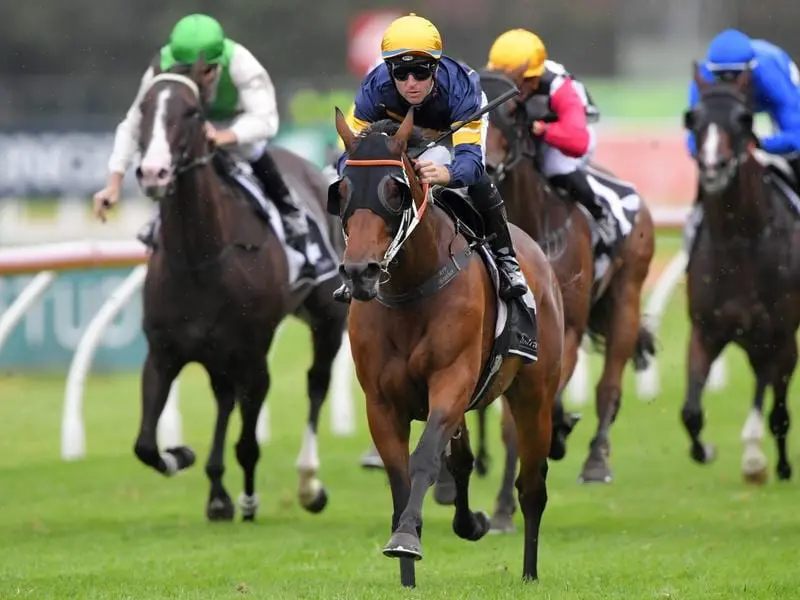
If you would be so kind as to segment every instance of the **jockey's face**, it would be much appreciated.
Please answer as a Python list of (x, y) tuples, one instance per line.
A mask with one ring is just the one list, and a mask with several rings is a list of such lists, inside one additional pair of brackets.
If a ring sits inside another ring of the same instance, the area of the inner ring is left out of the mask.
[(202, 87), (208, 91), (208, 101), (211, 102), (215, 98), (220, 74), (221, 70), (220, 65), (217, 64), (213, 65), (208, 65), (205, 70), (202, 77)]
[(525, 78), (520, 86), (520, 90), (522, 98), (529, 96), (535, 92), (538, 88), (540, 83), (540, 76), (535, 76), (533, 77)]
[(432, 90), (434, 81), (434, 74), (436, 70), (436, 62), (414, 61), (408, 64), (399, 63), (389, 64), (395, 86), (402, 97), (411, 105), (421, 104)]

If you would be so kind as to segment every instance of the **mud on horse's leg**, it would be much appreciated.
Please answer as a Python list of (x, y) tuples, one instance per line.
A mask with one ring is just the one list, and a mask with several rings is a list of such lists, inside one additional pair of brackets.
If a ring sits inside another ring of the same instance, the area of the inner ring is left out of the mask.
[(165, 406), (171, 385), (179, 373), (183, 365), (170, 361), (166, 352), (164, 356), (155, 357), (149, 350), (144, 364), (141, 380), (142, 416), (139, 432), (135, 443), (134, 452), (140, 461), (166, 476), (171, 476), (193, 465), (195, 461), (195, 454), (188, 446), (169, 448), (159, 453), (157, 442), (157, 424)]
[(243, 521), (254, 521), (259, 505), (259, 498), (255, 491), (255, 469), (260, 456), (260, 449), (256, 435), (257, 420), (270, 386), (270, 379), (265, 356), (255, 356), (246, 364), (240, 365), (239, 371), (242, 375), (240, 386), (240, 408), (242, 421), (241, 434), (235, 448), (237, 459), (244, 472), (244, 489), (238, 501)]

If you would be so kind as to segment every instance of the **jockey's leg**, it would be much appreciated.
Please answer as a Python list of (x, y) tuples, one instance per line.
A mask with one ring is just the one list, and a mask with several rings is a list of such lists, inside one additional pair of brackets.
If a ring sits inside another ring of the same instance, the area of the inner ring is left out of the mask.
[(616, 226), (613, 216), (602, 201), (598, 201), (595, 193), (588, 179), (587, 173), (581, 169), (577, 169), (571, 172), (554, 175), (550, 178), (554, 185), (561, 187), (569, 193), (569, 197), (577, 201), (584, 206), (598, 224), (598, 232), (606, 247), (611, 248), (617, 237)]
[(298, 279), (313, 278), (315, 274), (313, 265), (308, 263), (307, 254), (307, 247), (309, 230), (306, 215), (291, 194), (273, 158), (264, 145), (251, 156), (250, 163), (255, 174), (261, 182), (268, 196), (275, 204), (281, 215), (286, 231), (287, 242), (306, 258), (299, 274)]
[(508, 226), (507, 214), (502, 197), (496, 187), (485, 172), (481, 180), (468, 188), (469, 194), (485, 223), (487, 232), (495, 237), (489, 243), (496, 258), (503, 277), (500, 283), (500, 297), (506, 300), (519, 297), (525, 294), (527, 290), (527, 285), (515, 255)]

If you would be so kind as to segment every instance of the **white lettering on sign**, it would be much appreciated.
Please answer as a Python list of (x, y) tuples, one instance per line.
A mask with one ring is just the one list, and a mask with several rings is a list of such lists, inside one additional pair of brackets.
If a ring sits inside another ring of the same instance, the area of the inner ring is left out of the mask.
[[(41, 299), (31, 306), (20, 325), (26, 348), (29, 352), (53, 343), (64, 349), (74, 351), (91, 319), (95, 316), (102, 305), (124, 280), (123, 276), (107, 275), (101, 277), (66, 279), (57, 280)], [(107, 349), (121, 349), (133, 343), (141, 333), (142, 310), (140, 297), (135, 296), (103, 333), (100, 347)], [(0, 279), (0, 310), (5, 310), (29, 283), (33, 277), (25, 276), (12, 279)]]

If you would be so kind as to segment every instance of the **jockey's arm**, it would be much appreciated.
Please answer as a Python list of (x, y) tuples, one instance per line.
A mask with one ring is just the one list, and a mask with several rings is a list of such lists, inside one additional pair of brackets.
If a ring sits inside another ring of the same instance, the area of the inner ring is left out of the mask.
[(279, 119), (274, 86), (267, 71), (247, 49), (237, 43), (230, 64), (230, 77), (239, 92), (239, 99), (243, 112), (229, 128), (239, 144), (250, 144), (270, 139), (278, 133)]
[[(689, 88), (688, 105), (690, 109), (693, 109), (700, 99), (699, 91), (696, 82), (693, 80), (690, 84)], [(692, 131), (687, 131), (686, 136), (686, 142), (688, 151), (690, 156), (694, 157), (697, 151), (696, 146), (696, 142), (694, 134)]]
[[(447, 188), (458, 188), (471, 186), (480, 180), (485, 171), (483, 149), (483, 139), (488, 115), (466, 123), (452, 134), (453, 154), (453, 162), (446, 166), (450, 173), (450, 180), (447, 184)], [(452, 125), (464, 121), (482, 107), (487, 101), (480, 85), (480, 79), (476, 72), (470, 71), (468, 80), (459, 80), (465, 84), (465, 89), (459, 94), (457, 90), (451, 90), (451, 111)]]
[(573, 86), (571, 78), (563, 77), (559, 86), (551, 95), (551, 106), (557, 117), (557, 121), (546, 125), (543, 136), (544, 141), (568, 156), (578, 158), (584, 155), (588, 150), (590, 142), (590, 137), (584, 104)]
[(800, 151), (800, 89), (780, 71), (776, 69), (762, 74), (765, 90), (772, 106), (771, 114), (780, 131), (761, 140), (762, 147), (765, 151), (772, 154), (786, 154)]
[(122, 180), (136, 153), (139, 141), (141, 118), (140, 104), (149, 87), (154, 75), (154, 69), (150, 66), (143, 75), (135, 98), (122, 122), (116, 128), (112, 152), (108, 162), (109, 178), (108, 183), (120, 185)]

